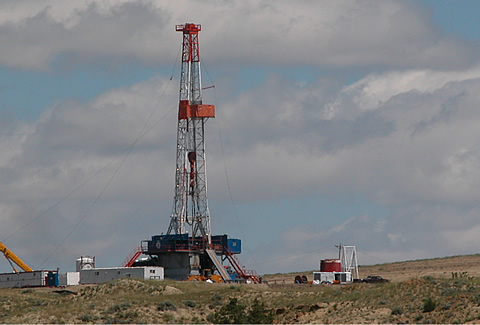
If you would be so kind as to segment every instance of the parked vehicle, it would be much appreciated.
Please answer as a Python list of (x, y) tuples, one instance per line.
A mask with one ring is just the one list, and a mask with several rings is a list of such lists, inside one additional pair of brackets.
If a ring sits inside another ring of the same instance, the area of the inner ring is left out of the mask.
[(382, 278), (381, 276), (374, 275), (370, 275), (363, 279), (362, 278), (362, 282), (367, 283), (383, 283), (390, 282), (390, 280)]

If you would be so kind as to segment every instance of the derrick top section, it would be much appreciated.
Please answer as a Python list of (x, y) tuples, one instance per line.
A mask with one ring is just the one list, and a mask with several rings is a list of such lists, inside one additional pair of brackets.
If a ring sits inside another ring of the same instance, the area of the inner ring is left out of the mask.
[(182, 67), (180, 83), (180, 98), (178, 120), (195, 119), (211, 118), (215, 117), (215, 109), (214, 105), (206, 105), (202, 104), (201, 85), (200, 56), (198, 34), (201, 29), (201, 24), (187, 23), (176, 25), (176, 31), (183, 31), (182, 56)]
[(187, 23), (185, 24), (176, 25), (176, 31), (180, 31), (184, 33), (185, 34), (195, 33), (196, 34), (200, 31), (201, 31), (201, 24)]

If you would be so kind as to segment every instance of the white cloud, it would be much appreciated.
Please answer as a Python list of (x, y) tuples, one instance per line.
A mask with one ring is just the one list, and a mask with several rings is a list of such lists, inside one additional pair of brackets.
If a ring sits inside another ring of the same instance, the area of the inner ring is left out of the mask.
[[(466, 240), (460, 245), (440, 246), (444, 238), (453, 238), (476, 223), (475, 205), (480, 187), (479, 115), (477, 108), (480, 81), (474, 68), (471, 72), (442, 73), (443, 82), (438, 82), (438, 72), (414, 71), (371, 75), (329, 98), (318, 96), (331, 86), (321, 82), (305, 86), (283, 80), (269, 80), (254, 91), (237, 95), (228, 94), (217, 102), (217, 118), (222, 130), (225, 151), (221, 153), (214, 119), (207, 122), (207, 136), (209, 195), (226, 214), (215, 218), (231, 218), (229, 194), (219, 184), (226, 167), (236, 201), (246, 204), (271, 200), (292, 200), (325, 195), (358, 196), (384, 208), (387, 213), (383, 218), (352, 214), (348, 221), (338, 220), (337, 227), (325, 227), (325, 221), (299, 211), (292, 220), (283, 220), (274, 226), (277, 233), (284, 231), (285, 245), (278, 249), (278, 242), (267, 245), (258, 237), (249, 246), (266, 246), (258, 252), (272, 258), (306, 254), (313, 247), (326, 247), (338, 242), (355, 245), (362, 251), (373, 256), (415, 258), (421, 253), (431, 256), (445, 252), (452, 254), (473, 250), (474, 243)], [(5, 149), (0, 170), (2, 223), (15, 230), (43, 213), (49, 212), (21, 231), (22, 235), (31, 234), (45, 239), (39, 249), (54, 248), (82, 217), (86, 217), (68, 240), (80, 246), (75, 252), (69, 248), (54, 257), (54, 264), (69, 265), (72, 254), (93, 254), (104, 260), (123, 259), (119, 251), (129, 252), (132, 244), (122, 238), (138, 238), (134, 244), (166, 229), (172, 202), (177, 93), (176, 85), (162, 78), (155, 78), (132, 87), (111, 91), (87, 102), (65, 101), (57, 104), (31, 124), (18, 124), (2, 135), (0, 145)], [(124, 150), (133, 143), (153, 111), (153, 116), (147, 124), (148, 134), (142, 137), (92, 211), (87, 210), (109, 182), (124, 157)], [(23, 243), (15, 236), (9, 240), (37, 264), (40, 258), (24, 249), (32, 240)], [(332, 102), (336, 102), (339, 113), (326, 120), (322, 111)], [(88, 252), (87, 246), (79, 248), (86, 241), (99, 241), (98, 247), (116, 247)], [(160, 107), (155, 107), (162, 89), (170, 85)], [(368, 110), (360, 103), (375, 102), (382, 97), (382, 103)], [(256, 216), (239, 216), (246, 224), (254, 224)], [(404, 80), (415, 80), (419, 74), (424, 82), (413, 82), (407, 87)], [(70, 196), (71, 192), (99, 171), (103, 170)], [(52, 210), (47, 210), (68, 195), (67, 199)], [(136, 226), (126, 226), (136, 220)]]
[[(389, 261), (475, 252), (477, 245), (474, 239), (478, 213), (476, 206), (480, 189), (480, 135), (478, 127), (480, 117), (478, 109), (480, 82), (480, 73), (477, 67), (467, 71), (441, 72), (428, 70), (396, 72), (368, 76), (339, 92), (337, 97), (330, 102), (319, 102), (313, 110), (306, 99), (314, 89), (300, 88), (284, 82), (266, 83), (263, 87), (230, 101), (223, 122), (229, 134), (235, 134), (242, 138), (232, 139), (226, 144), (232, 155), (228, 161), (230, 182), (236, 185), (236, 193), (248, 200), (276, 200), (308, 197), (312, 195), (358, 196), (385, 208), (386, 214), (383, 218), (353, 215), (350, 220), (335, 227), (324, 227), (328, 222), (317, 220), (299, 210), (290, 222), (290, 226), (297, 225), (292, 231), (285, 230), (282, 240), (268, 244), (260, 238), (257, 250), (264, 260), (273, 260), (277, 268), (273, 272), (303, 265), (300, 269), (310, 269), (306, 264), (301, 264), (302, 256), (311, 263), (310, 257), (303, 256), (316, 247), (324, 247), (339, 242), (356, 245), (367, 254)], [(457, 244), (445, 244), (445, 237), (451, 242), (465, 231), (467, 236)], [(325, 119), (326, 108), (334, 106), (337, 111), (329, 119)], [(267, 104), (261, 96), (265, 93), (278, 95), (269, 97)], [(241, 125), (249, 125), (249, 133), (241, 132)], [(283, 116), (289, 116), (291, 121), (286, 127)], [(295, 261), (287, 260), (290, 256), (298, 257)], [(286, 219), (277, 224), (289, 224)]]
[[(466, 72), (441, 73), (442, 82), (438, 81), (439, 73), (434, 71), (388, 73), (376, 76), (371, 75), (342, 91), (332, 103), (318, 101), (316, 107), (310, 104), (316, 100), (307, 100), (315, 92), (315, 88), (299, 88), (289, 83), (268, 83), (263, 87), (237, 98), (230, 99), (220, 110), (228, 111), (218, 115), (231, 138), (226, 137), (228, 154), (233, 154), (231, 172), (241, 184), (256, 183), (255, 190), (248, 190), (251, 196), (288, 195), (301, 191), (308, 192), (313, 190), (326, 191), (350, 186), (354, 190), (368, 195), (370, 199), (380, 204), (391, 204), (408, 200), (418, 200), (444, 202), (475, 201), (480, 179), (477, 175), (479, 152), (478, 135), (477, 91), (480, 81), (479, 69)], [(331, 106), (336, 106), (335, 114), (327, 120), (324, 113)], [(363, 103), (381, 103), (367, 108)], [(249, 176), (244, 175), (245, 165), (249, 171)], [(281, 186), (281, 182), (288, 182), (289, 187)], [(407, 86), (404, 80), (415, 80)], [(243, 132), (246, 124), (251, 132)], [(262, 94), (271, 94), (266, 98)], [(416, 80), (419, 75), (422, 81)]]
[(480, 243), (480, 226), (475, 224), (467, 228), (463, 228), (459, 230), (453, 230), (444, 232), (444, 238), (446, 246), (453, 249), (461, 251), (472, 251), (472, 247), (478, 247)]
[[(95, 58), (109, 61), (114, 60), (137, 59), (148, 63), (162, 59), (168, 53), (175, 53), (176, 46), (170, 47), (165, 44), (175, 44), (173, 27), (168, 28), (166, 24), (168, 19), (161, 10), (146, 2), (128, 2), (111, 5), (107, 8), (93, 1), (87, 6), (81, 3), (80, 7), (74, 8), (68, 6), (71, 12), (65, 13), (66, 17), (58, 17), (62, 13), (55, 10), (55, 0), (51, 5), (14, 22), (8, 20), (0, 25), (0, 40), (5, 45), (4, 50), (0, 52), (0, 61), (5, 65), (29, 69), (46, 69), (58, 57), (62, 55), (71, 60), (88, 60)], [(16, 10), (25, 12), (25, 8), (20, 7)], [(172, 58), (173, 54), (167, 57)]]
[[(1, 237), (28, 262), (36, 267), (65, 239), (67, 240), (44, 268), (53, 262), (62, 267), (70, 269), (77, 254), (98, 254), (103, 263), (116, 258), (122, 263), (124, 256), (115, 252), (114, 247), (119, 247), (127, 253), (142, 240), (150, 237), (152, 225), (158, 224), (159, 231), (168, 226), (171, 205), (174, 163), (176, 124), (177, 92), (171, 81), (155, 78), (125, 89), (115, 90), (100, 96), (89, 102), (66, 101), (59, 103), (46, 112), (36, 121), (29, 124), (18, 124), (11, 132), (2, 135), (0, 146), (5, 148), (0, 171), (2, 197), (0, 201), (1, 219), (4, 226)], [(124, 232), (132, 232), (131, 240), (123, 240)], [(71, 243), (79, 243), (74, 250)], [(109, 245), (110, 249), (97, 252)]]
[[(408, 2), (372, 1), (314, 1), (170, 2), (93, 1), (85, 2), (25, 1), (4, 5), (0, 18), (1, 64), (28, 69), (46, 69), (60, 56), (68, 60), (111, 60), (133, 59), (145, 62), (168, 62), (180, 44), (180, 35), (173, 30), (173, 24), (191, 21), (202, 23), (202, 54), (219, 65), (226, 64), (237, 72), (242, 64), (321, 65), (382, 65), (397, 70), (369, 75), (342, 89), (329, 77), (303, 85), (275, 75), (268, 77), (265, 82), (246, 92), (228, 91), (237, 75), (226, 76), (218, 86), (217, 119), (207, 123), (209, 194), (226, 214), (215, 218), (229, 218), (230, 193), (210, 180), (219, 181), (227, 169), (236, 200), (246, 204), (285, 200), (303, 200), (325, 195), (359, 197), (388, 211), (384, 217), (354, 213), (345, 220), (335, 220), (335, 226), (300, 210), (293, 217), (270, 226), (283, 235), (281, 244), (268, 237), (254, 239), (259, 256), (283, 259), (275, 265), (288, 271), (301, 265), (310, 270), (310, 263), (301, 264), (301, 256), (340, 242), (357, 246), (359, 250), (387, 261), (469, 252), (476, 249), (477, 194), (480, 190), (479, 67), (455, 69), (457, 62), (471, 64), (469, 46), (439, 33), (422, 10)], [(64, 100), (51, 107), (36, 121), (25, 123), (2, 121), (0, 171), (0, 217), (5, 230), (28, 226), (9, 239), (26, 260), (38, 264), (80, 220), (79, 227), (53, 258), (54, 265), (73, 265), (74, 254), (93, 254), (107, 262), (122, 261), (125, 253), (140, 240), (166, 230), (172, 201), (176, 126), (177, 85), (169, 86), (159, 108), (154, 106), (168, 81), (160, 77), (123, 89), (112, 90), (90, 101)], [(126, 153), (145, 126), (148, 131), (138, 142), (128, 158), (123, 162)], [(255, 225), (255, 216), (240, 216), (248, 225)], [(216, 125), (221, 127), (224, 152), (219, 141)], [(465, 232), (464, 240), (454, 245), (454, 239)]]
[(226, 65), (239, 64), (263, 64), (294, 65), (303, 64), (343, 66), (364, 65), (403, 67), (433, 67), (445, 69), (467, 65), (475, 59), (473, 48), (465, 42), (442, 35), (430, 19), (427, 12), (418, 5), (404, 2), (388, 1), (365, 1), (361, 2), (343, 1), (243, 1), (239, 2), (209, 1), (170, 2), (158, 1), (103, 1), (69, 2), (52, 0), (48, 1), (21, 1), (2, 5), (4, 10), (0, 18), (0, 40), (4, 46), (0, 50), (0, 62), (9, 66), (30, 69), (46, 69), (60, 55), (76, 60), (103, 59), (107, 61), (133, 59), (148, 63), (171, 62), (180, 42), (180, 36), (174, 32), (174, 25), (188, 22), (203, 23), (204, 29), (201, 34), (202, 44), (207, 45), (202, 50), (210, 60)]
[[(413, 92), (424, 94), (430, 94), (442, 88), (448, 83), (480, 78), (480, 67), (477, 66), (463, 71), (450, 71), (450, 72), (430, 70), (418, 70), (396, 71), (388, 73), (378, 74), (372, 74), (346, 87), (341, 91), (336, 100), (328, 104), (325, 110), (328, 114), (328, 118), (333, 118), (333, 116), (343, 113), (345, 118), (354, 118), (365, 111), (374, 110), (380, 107), (395, 96), (406, 93)], [(342, 112), (351, 109), (345, 113)]]

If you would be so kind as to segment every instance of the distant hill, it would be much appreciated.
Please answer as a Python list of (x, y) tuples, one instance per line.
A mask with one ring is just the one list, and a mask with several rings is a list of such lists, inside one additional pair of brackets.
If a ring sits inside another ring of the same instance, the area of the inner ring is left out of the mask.
[(466, 255), (427, 259), (416, 260), (374, 265), (372, 266), (363, 266), (359, 267), (359, 272), (361, 277), (371, 274), (378, 274), (390, 279), (393, 281), (401, 281), (412, 278), (427, 276), (425, 275), (441, 278), (451, 278), (453, 272), (458, 274), (466, 272), (469, 276), (480, 277), (480, 254), (474, 254), (472, 255)]
[[(359, 270), (360, 277), (363, 278), (369, 275), (380, 275), (385, 278), (389, 279), (394, 282), (402, 281), (413, 278), (428, 275), (441, 278), (450, 278), (453, 272), (459, 274), (466, 271), (469, 276), (480, 277), (480, 254), (474, 254), (472, 255), (466, 255), (406, 261), (365, 266), (360, 265)], [(285, 283), (293, 282), (296, 275), (306, 275), (309, 280), (312, 278), (313, 270), (310, 271), (294, 272), (287, 274), (276, 274), (266, 275), (265, 279), (272, 282)]]

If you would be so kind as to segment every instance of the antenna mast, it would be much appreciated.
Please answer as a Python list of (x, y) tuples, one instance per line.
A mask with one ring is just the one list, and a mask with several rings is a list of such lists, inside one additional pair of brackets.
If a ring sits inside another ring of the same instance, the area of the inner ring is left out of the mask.
[(351, 272), (353, 279), (359, 279), (358, 263), (357, 261), (356, 246), (344, 246), (340, 245), (341, 256), (340, 256), (342, 268), (343, 273), (344, 272)]

